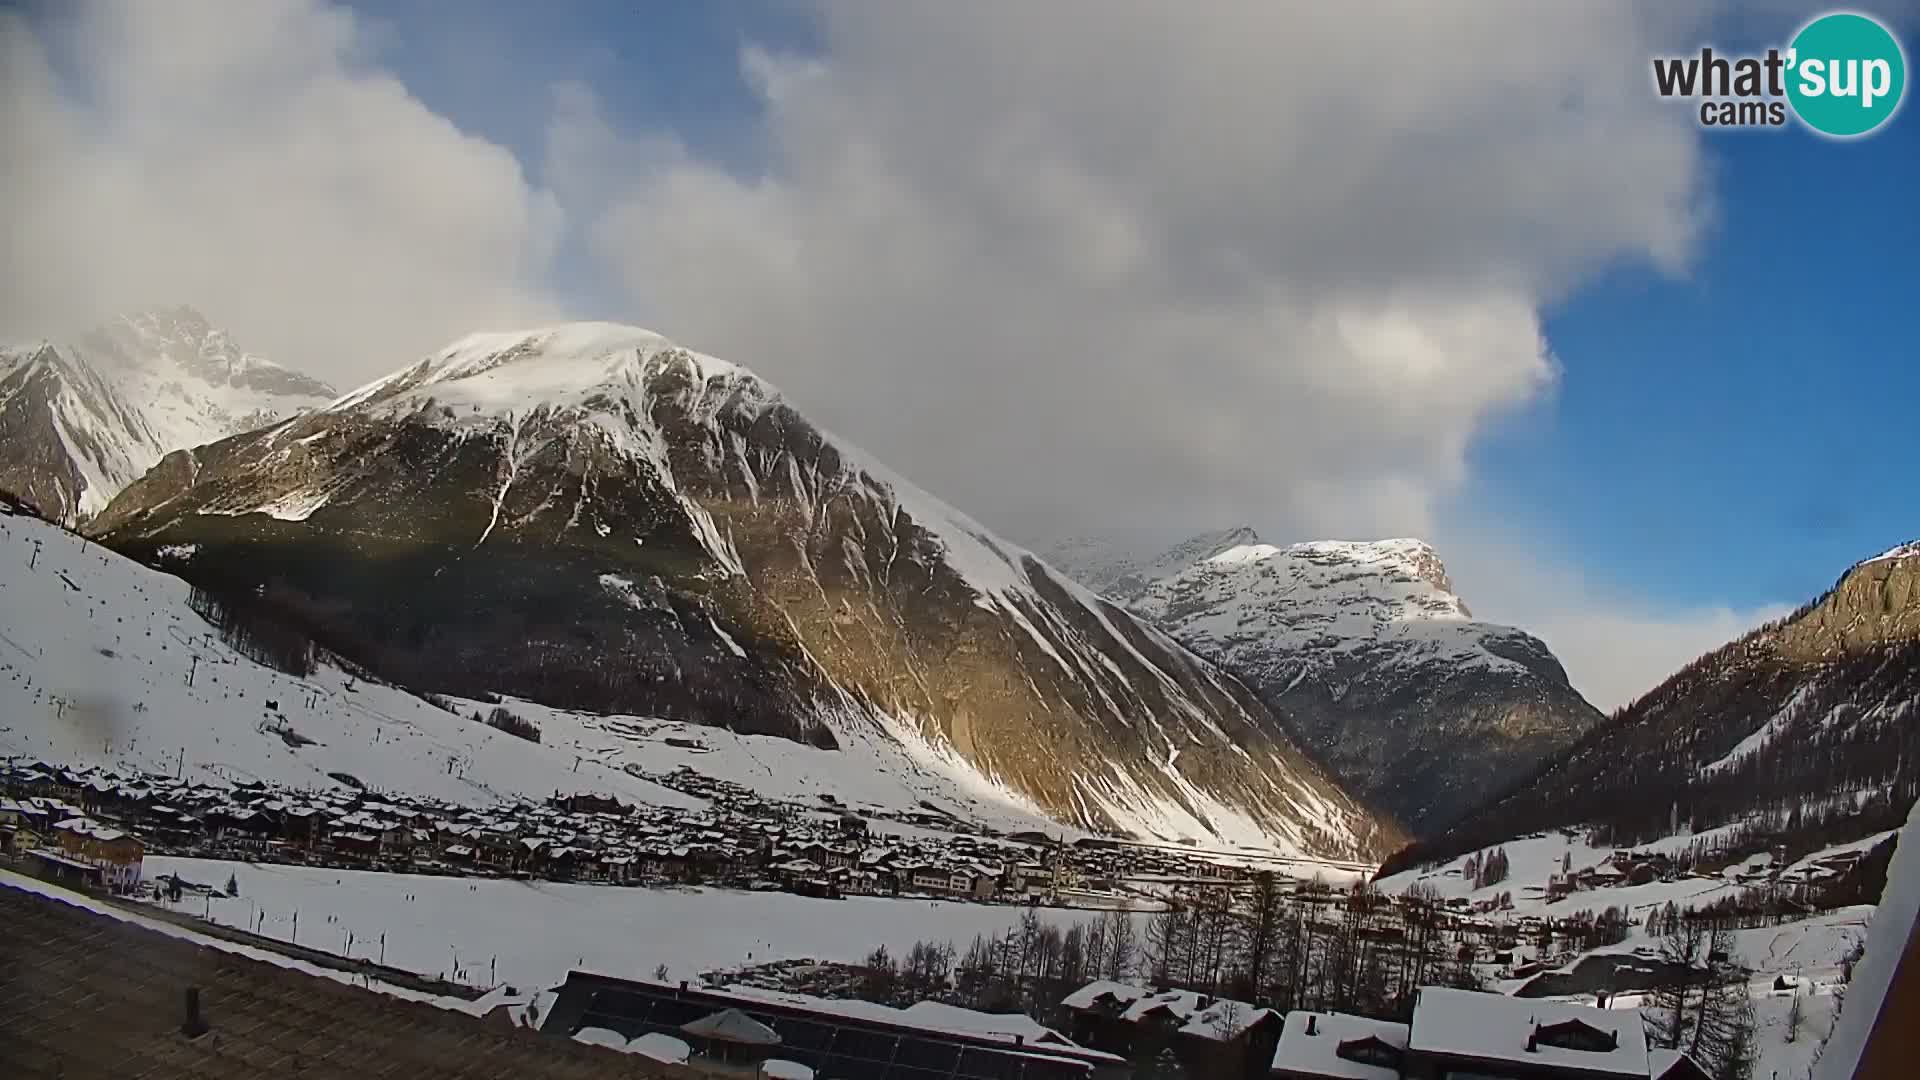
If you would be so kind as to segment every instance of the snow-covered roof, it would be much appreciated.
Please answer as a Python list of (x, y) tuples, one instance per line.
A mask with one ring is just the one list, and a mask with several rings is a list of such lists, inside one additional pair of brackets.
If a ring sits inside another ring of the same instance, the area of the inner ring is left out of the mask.
[(770, 1080), (813, 1080), (814, 1075), (813, 1070), (802, 1064), (788, 1060), (775, 1058), (765, 1061), (761, 1068), (761, 1073)]
[(727, 986), (724, 994), (805, 1008), (817, 1012), (932, 1031), (991, 1039), (1002, 1042), (1055, 1049), (1070, 1055), (1071, 1059), (1122, 1062), (1124, 1058), (1077, 1044), (1068, 1037), (1021, 1014), (988, 1013), (938, 1002), (922, 1001), (903, 1009), (856, 999), (828, 999), (752, 986)]
[[(1650, 1080), (1660, 1080), (1677, 1064), (1683, 1059), (1691, 1060), (1688, 1054), (1680, 1050), (1661, 1048), (1655, 1048), (1649, 1051)], [(1702, 1067), (1701, 1073), (1707, 1073)], [(1694, 1067), (1699, 1068), (1696, 1062)]]
[(627, 1038), (619, 1032), (597, 1026), (585, 1026), (573, 1033), (572, 1038), (577, 1041), (589, 1044), (624, 1050), (628, 1042)]
[(663, 1063), (674, 1064), (685, 1064), (691, 1056), (691, 1050), (687, 1043), (673, 1036), (657, 1032), (642, 1034), (630, 1042), (626, 1048), (629, 1052), (637, 1053)]
[[(1558, 1065), (1599, 1073), (1646, 1077), (1648, 1070), (1648, 1054), (1643, 1023), (1637, 1010), (1612, 1011), (1537, 999), (1512, 998), (1503, 995), (1430, 986), (1419, 989), (1409, 1039), (1410, 1048), (1419, 1052), (1497, 1061)], [(1529, 1052), (1528, 1043), (1540, 1031), (1573, 1021), (1615, 1037), (1611, 1050), (1572, 1050), (1540, 1042)]]
[[(1399, 1080), (1399, 1071), (1393, 1068), (1349, 1060), (1338, 1054), (1340, 1045), (1372, 1038), (1401, 1051), (1406, 1049), (1409, 1036), (1408, 1025), (1337, 1013), (1315, 1013), (1297, 1010), (1287, 1015), (1271, 1067), (1273, 1071), (1286, 1071), (1347, 1080)], [(1309, 1020), (1315, 1032), (1308, 1035)]]
[(1095, 980), (1068, 995), (1062, 1003), (1066, 1008), (1082, 1010), (1092, 1008), (1099, 997), (1108, 996), (1121, 1003), (1130, 1003), (1148, 994), (1148, 989), (1124, 983), (1106, 980)]
[(1203, 1008), (1186, 1015), (1180, 1030), (1182, 1034), (1202, 1037), (1218, 1041), (1228, 1041), (1238, 1037), (1248, 1029), (1271, 1014), (1271, 1010), (1233, 999), (1215, 998)]

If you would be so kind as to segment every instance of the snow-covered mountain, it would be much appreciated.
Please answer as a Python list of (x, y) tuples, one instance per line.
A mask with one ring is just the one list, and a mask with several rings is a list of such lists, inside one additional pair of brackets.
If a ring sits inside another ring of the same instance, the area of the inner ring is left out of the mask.
[(1252, 529), (1242, 527), (1202, 534), (1148, 558), (1115, 557), (1096, 541), (1074, 540), (1051, 553), (1051, 559), (1237, 675), (1279, 711), (1352, 790), (1392, 813), (1417, 834), (1445, 824), (1596, 724), (1602, 717), (1570, 685), (1562, 667), (1543, 642), (1517, 629), (1475, 620), (1453, 588), (1438, 554), (1423, 541), (1313, 542), (1281, 547), (1261, 543)]
[(204, 585), (264, 591), (330, 647), (410, 686), (472, 696), (494, 690), (561, 707), (687, 720), (829, 748), (881, 742), (960, 765), (993, 788), (1076, 827), (1338, 857), (1379, 853), (1398, 839), (1294, 747), (1285, 728), (1240, 682), (916, 488), (848, 444), (813, 426), (753, 373), (628, 326), (581, 324), (528, 332), (474, 335), (305, 416), (169, 457), (113, 501), (92, 527), (107, 543), (144, 559), (191, 549), (181, 572)]
[(1624, 848), (1676, 835), (1741, 832), (1749, 845), (1793, 847), (1847, 840), (1898, 826), (1920, 791), (1920, 545), (1907, 544), (1852, 566), (1828, 592), (1787, 617), (1699, 658), (1557, 755), (1446, 831), (1414, 846), (1393, 861), (1403, 867), (1446, 858), (1526, 833), (1567, 826), (1589, 830), (1600, 844)]
[(324, 384), (245, 352), (191, 308), (172, 308), (128, 316), (96, 329), (77, 343), (0, 348), (0, 487), (29, 499), (50, 516), (70, 522), (88, 518), (168, 453), (267, 425), (293, 413), (326, 404), (335, 394)]

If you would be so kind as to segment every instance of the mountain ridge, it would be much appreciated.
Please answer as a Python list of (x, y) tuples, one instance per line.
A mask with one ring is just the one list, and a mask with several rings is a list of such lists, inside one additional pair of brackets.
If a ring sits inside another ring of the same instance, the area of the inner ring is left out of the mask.
[(610, 324), (570, 324), (531, 331), (472, 335), (301, 417), (171, 456), (117, 497), (91, 528), (109, 544), (143, 559), (192, 548), (180, 571), (195, 580), (274, 594), (313, 627), (359, 646), (369, 666), (426, 688), (498, 690), (555, 705), (676, 717), (804, 739), (917, 738), (954, 755), (1069, 824), (1168, 839), (1243, 843), (1323, 855), (1381, 854), (1398, 838), (1290, 744), (1288, 729), (1238, 681), (807, 421), (770, 385), (740, 366), (682, 349), (653, 332)]
[(100, 512), (111, 498), (170, 452), (269, 424), (288, 414), (326, 404), (335, 394), (326, 384), (246, 352), (192, 308), (174, 307), (127, 315), (89, 331), (76, 344), (39, 343), (0, 349), (0, 486), (19, 493), (59, 520), (75, 523)]

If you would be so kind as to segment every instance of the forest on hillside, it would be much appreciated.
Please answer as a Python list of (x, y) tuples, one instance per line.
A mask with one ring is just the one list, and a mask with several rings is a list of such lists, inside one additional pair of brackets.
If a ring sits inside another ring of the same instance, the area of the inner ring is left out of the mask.
[(1521, 835), (1574, 826), (1589, 828), (1594, 844), (1627, 848), (1665, 836), (1741, 823), (1746, 844), (1812, 849), (1899, 827), (1920, 792), (1920, 641), (1869, 648), (1821, 665), (1788, 664), (1743, 640), (1697, 662), (1536, 768), (1529, 776), (1438, 836), (1411, 845), (1385, 862), (1381, 875), (1449, 859)]

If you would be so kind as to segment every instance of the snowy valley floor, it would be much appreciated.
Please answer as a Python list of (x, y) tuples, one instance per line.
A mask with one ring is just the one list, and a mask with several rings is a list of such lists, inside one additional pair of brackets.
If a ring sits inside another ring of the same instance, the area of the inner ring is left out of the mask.
[[(247, 930), (264, 911), (258, 934), (292, 941), (294, 913), (299, 913), (298, 943), (366, 959), (380, 960), (383, 933), (385, 964), (483, 986), (506, 983), (528, 990), (557, 985), (573, 967), (627, 978), (649, 978), (663, 964), (674, 979), (692, 979), (704, 971), (786, 959), (858, 962), (882, 944), (897, 957), (918, 940), (950, 941), (963, 950), (976, 934), (1002, 933), (1021, 917), (1019, 907), (864, 897), (830, 900), (775, 893), (700, 888), (655, 889), (409, 875), (163, 857), (146, 859), (147, 879), (176, 873), (188, 881), (222, 888), (231, 874), (239, 888), (237, 898), (187, 896), (177, 910)], [(1039, 909), (1041, 919), (1065, 925), (1094, 916), (1085, 911)]]

